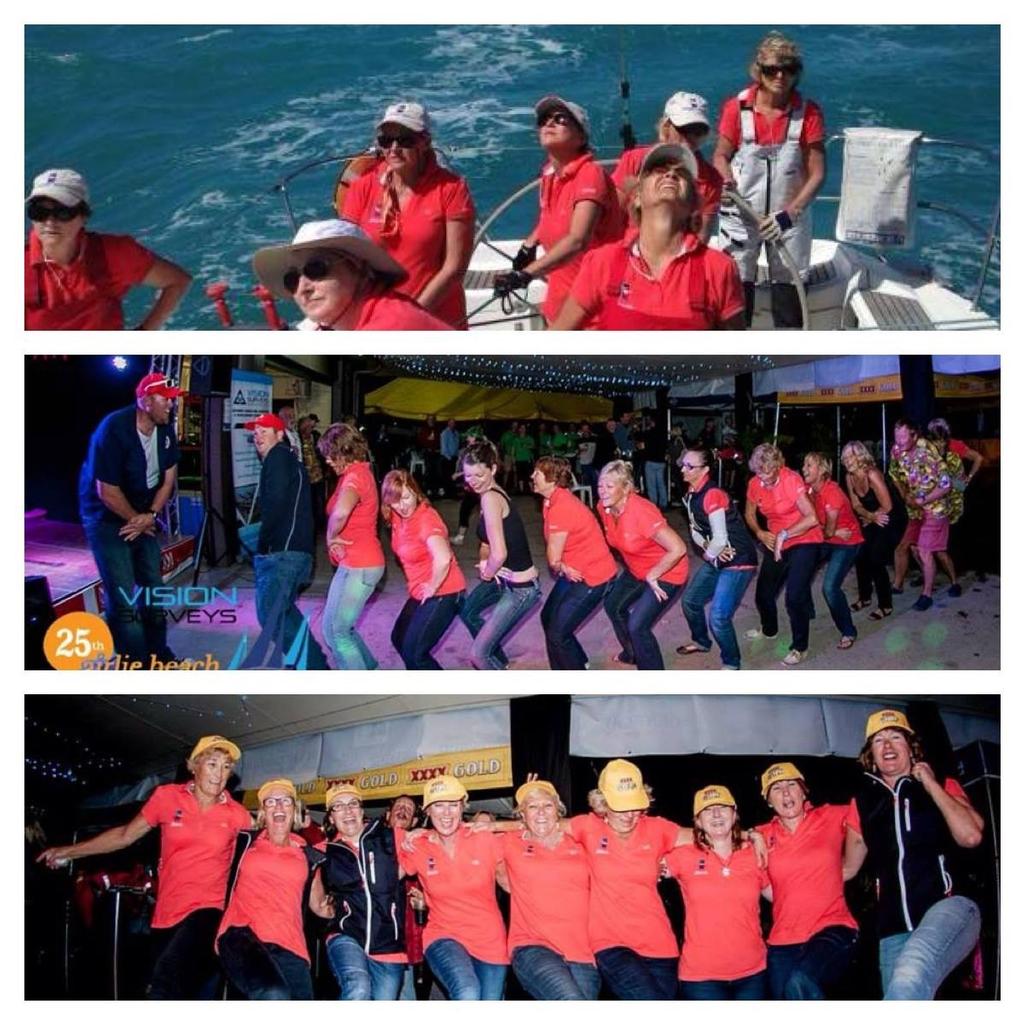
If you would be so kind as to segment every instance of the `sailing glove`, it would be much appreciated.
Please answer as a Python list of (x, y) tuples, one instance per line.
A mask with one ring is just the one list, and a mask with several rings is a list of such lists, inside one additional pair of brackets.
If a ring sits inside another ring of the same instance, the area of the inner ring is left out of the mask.
[(533, 277), (525, 271), (516, 269), (508, 272), (497, 274), (494, 281), (494, 296), (505, 298), (520, 289), (525, 291)]
[(767, 242), (778, 241), (784, 232), (793, 227), (793, 221), (789, 214), (786, 210), (781, 210), (772, 214), (761, 222), (760, 231), (761, 240)]
[(526, 266), (535, 261), (537, 257), (538, 245), (528, 246), (522, 245), (512, 261), (512, 268), (515, 272), (524, 270)]

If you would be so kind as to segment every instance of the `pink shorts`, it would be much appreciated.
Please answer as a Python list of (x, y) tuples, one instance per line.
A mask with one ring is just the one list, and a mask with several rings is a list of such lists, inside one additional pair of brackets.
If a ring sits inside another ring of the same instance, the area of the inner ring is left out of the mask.
[(933, 553), (946, 551), (949, 534), (949, 518), (935, 516), (926, 512), (920, 531), (917, 543), (919, 551)]
[(916, 546), (918, 545), (923, 523), (923, 519), (919, 518), (917, 519), (909, 519), (900, 543), (904, 543), (910, 546)]

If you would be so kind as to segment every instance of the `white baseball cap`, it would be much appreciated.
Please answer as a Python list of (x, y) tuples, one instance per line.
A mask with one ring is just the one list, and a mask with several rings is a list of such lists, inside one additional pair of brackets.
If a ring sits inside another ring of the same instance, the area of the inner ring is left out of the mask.
[(403, 101), (388, 106), (383, 116), (377, 125), (378, 129), (387, 123), (399, 124), (415, 132), (428, 134), (432, 131), (430, 117), (425, 107), (420, 103)]
[(666, 102), (663, 115), (677, 128), (681, 128), (698, 123), (710, 129), (708, 113), (709, 108), (707, 100), (698, 94), (679, 91), (673, 94)]
[(38, 197), (46, 197), (72, 209), (82, 203), (89, 204), (89, 189), (83, 176), (71, 169), (51, 169), (43, 172), (34, 178), (32, 190), (27, 198), (26, 202)]

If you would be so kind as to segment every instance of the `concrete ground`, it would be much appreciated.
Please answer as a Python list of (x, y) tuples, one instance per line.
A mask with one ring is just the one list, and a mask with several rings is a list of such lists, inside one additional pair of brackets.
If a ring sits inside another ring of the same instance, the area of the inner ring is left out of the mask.
[[(789, 647), (788, 624), (780, 601), (780, 635), (773, 639), (746, 640), (742, 634), (760, 624), (754, 604), (754, 583), (750, 584), (734, 620), (740, 638), (744, 669), (768, 669), (798, 672), (805, 668), (830, 670), (913, 669), (998, 669), (1000, 664), (1000, 578), (963, 576), (963, 597), (947, 597), (948, 580), (940, 574), (934, 607), (924, 614), (911, 609), (919, 593), (912, 585), (894, 599), (894, 615), (880, 622), (870, 621), (868, 609), (853, 615), (860, 637), (850, 650), (837, 650), (839, 637), (822, 596), (820, 572), (813, 587), (817, 615), (811, 626), (809, 656), (800, 666), (790, 669), (779, 664)], [(251, 648), (259, 633), (253, 601), (253, 571), (249, 564), (203, 572), (200, 585), (238, 588), (238, 622), (234, 625), (173, 624), (169, 629), (169, 643), (179, 657), (204, 658), (209, 651), (224, 669), (229, 664), (244, 632)], [(384, 545), (389, 557), (385, 579), (363, 612), (358, 629), (384, 669), (404, 668), (390, 641), (391, 628), (406, 597), (404, 577), (390, 553), (385, 530)], [(717, 649), (707, 654), (680, 656), (674, 650), (691, 638), (678, 601), (655, 627), (668, 670), (720, 669)], [(504, 646), (513, 670), (549, 669), (537, 607)], [(619, 648), (606, 616), (599, 608), (578, 634), (594, 669), (632, 670), (612, 661)], [(539, 498), (516, 497), (546, 594), (551, 590), (545, 561)], [(314, 634), (322, 638), (321, 616), (332, 570), (321, 552), (314, 583), (300, 598), (300, 609), (309, 617)], [(448, 669), (468, 669), (469, 633), (456, 619), (434, 655)], [(477, 579), (474, 513), (466, 543), (453, 549), (471, 588)], [(457, 527), (458, 501), (441, 499), (436, 503), (453, 536)], [(670, 525), (688, 538), (682, 510), (672, 509), (668, 517)], [(850, 602), (857, 598), (853, 572), (845, 584)]]

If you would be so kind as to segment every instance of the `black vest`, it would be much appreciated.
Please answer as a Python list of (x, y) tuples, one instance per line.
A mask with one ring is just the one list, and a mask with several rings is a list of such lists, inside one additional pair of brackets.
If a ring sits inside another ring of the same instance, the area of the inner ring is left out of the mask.
[[(721, 564), (714, 562), (717, 568), (758, 568), (758, 556), (756, 547), (744, 522), (731, 499), (725, 510), (727, 532), (729, 544), (735, 549), (736, 555), (730, 562)], [(695, 530), (709, 540), (712, 536), (712, 529), (709, 516), (704, 510), (704, 502), (713, 485), (709, 475), (700, 491), (689, 490), (684, 498), (690, 524), (691, 533)]]
[[(503, 497), (508, 505), (509, 513), (502, 520), (507, 556), (503, 567), (516, 572), (521, 572), (534, 566), (523, 522), (517, 510), (509, 497), (501, 488), (496, 486), (494, 490)], [(488, 543), (485, 519), (481, 512), (477, 525), (477, 535), (481, 543)]]
[(380, 818), (364, 826), (356, 851), (340, 840), (327, 843), (325, 860), (320, 871), (325, 891), (334, 898), (335, 914), (327, 932), (347, 935), (359, 942), (367, 953), (379, 954), (405, 952), (404, 922), (405, 918), (405, 897), (399, 874), (394, 832)]
[(878, 891), (878, 925), (880, 938), (913, 930), (932, 906), (953, 891), (951, 857), (955, 844), (940, 810), (921, 784), (909, 775), (899, 779), (893, 791), (874, 774), (866, 773), (855, 797), (863, 837), (868, 849), (868, 868), (876, 876)]

